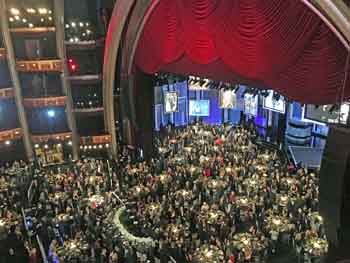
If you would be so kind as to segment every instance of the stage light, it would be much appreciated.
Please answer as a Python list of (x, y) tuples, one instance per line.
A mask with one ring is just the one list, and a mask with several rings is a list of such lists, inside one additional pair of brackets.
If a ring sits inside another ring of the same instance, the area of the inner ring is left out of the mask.
[(5, 140), (5, 145), (10, 145), (11, 143), (8, 139), (6, 142)]
[(46, 143), (44, 146), (45, 149), (48, 149), (49, 147)]
[(48, 14), (52, 14), (52, 10), (48, 10)]
[(45, 8), (38, 8), (39, 15), (40, 14), (47, 14), (48, 12), (49, 11)]
[(22, 21), (24, 23), (28, 22), (27, 21), (27, 19), (23, 18)]
[(11, 8), (10, 10), (11, 14), (15, 15), (19, 15), (20, 13), (20, 11), (19, 10), (15, 8)]
[(16, 19), (14, 20), (20, 20), (20, 17), (18, 16), (13, 17)]
[(31, 28), (35, 27), (34, 26), (32, 23), (30, 23), (27, 25)]
[(34, 148), (35, 146), (35, 148), (39, 148), (39, 144), (35, 144)]
[(90, 30), (86, 30), (86, 32), (88, 35), (92, 33), (92, 31)]
[(86, 22), (86, 23), (87, 28), (90, 24), (89, 22)]
[(48, 18), (49, 21), (52, 21), (53, 18), (50, 16)]
[(55, 117), (55, 111), (53, 110), (48, 110), (47, 113), (48, 117), (52, 118)]
[(81, 21), (79, 24), (80, 27), (84, 27), (84, 25)]
[(60, 142), (58, 145), (57, 143), (57, 147), (61, 148), (62, 146)]
[(74, 27), (76, 27), (76, 23), (75, 22), (71, 22), (71, 26)]
[(67, 143), (70, 147), (72, 145), (72, 141), (68, 141), (68, 143)]
[(40, 21), (43, 22), (46, 20), (43, 18), (41, 18)]
[(10, 22), (14, 22), (14, 18), (12, 17), (10, 17), (9, 20)]
[(36, 10), (32, 8), (28, 8), (26, 11), (28, 12), (26, 13), (35, 14), (36, 12)]
[(75, 39), (71, 38), (70, 37), (69, 42), (74, 42), (74, 40)]
[(105, 147), (108, 148), (109, 148), (109, 144), (105, 144)]
[(70, 28), (70, 25), (69, 24), (65, 24), (65, 28)]
[(77, 37), (75, 37), (74, 40), (75, 42), (79, 42), (79, 38)]

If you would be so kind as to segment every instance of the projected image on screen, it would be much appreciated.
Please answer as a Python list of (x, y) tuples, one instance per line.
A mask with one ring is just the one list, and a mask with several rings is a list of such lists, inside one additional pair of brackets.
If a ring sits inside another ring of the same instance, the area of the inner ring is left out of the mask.
[(308, 121), (314, 121), (324, 123), (336, 124), (338, 123), (342, 124), (346, 124), (349, 113), (350, 105), (348, 104), (344, 104), (339, 108), (331, 111), (333, 105), (325, 105), (321, 106), (309, 105), (305, 106), (304, 113), (304, 119)]
[(208, 100), (190, 100), (189, 103), (189, 115), (192, 116), (209, 116), (210, 112), (210, 101)]
[(284, 114), (285, 112), (286, 105), (285, 102), (284, 97), (280, 96), (278, 100), (274, 98), (274, 93), (271, 89), (269, 92), (269, 95), (264, 99), (264, 103), (263, 108), (267, 109)]
[(252, 115), (252, 116), (256, 116), (258, 111), (258, 97), (251, 94), (245, 94), (244, 98), (245, 114)]
[(178, 111), (178, 94), (175, 92), (167, 92), (169, 93), (165, 93), (164, 97), (165, 111), (166, 113), (170, 113)]
[(225, 109), (232, 109), (237, 107), (237, 100), (235, 92), (233, 90), (229, 90), (223, 91), (225, 90), (220, 90), (219, 95), (219, 107)]

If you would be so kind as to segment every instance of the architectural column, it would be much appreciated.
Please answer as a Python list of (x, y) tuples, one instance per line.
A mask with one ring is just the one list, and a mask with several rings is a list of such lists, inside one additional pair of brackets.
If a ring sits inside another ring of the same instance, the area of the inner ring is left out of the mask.
[(71, 130), (72, 134), (72, 145), (73, 159), (76, 160), (79, 158), (79, 136), (77, 132), (76, 122), (73, 110), (73, 101), (71, 91), (70, 83), (67, 78), (69, 75), (66, 56), (65, 38), (64, 9), (64, 0), (54, 0), (54, 10), (56, 30), (56, 38), (57, 54), (59, 58), (63, 61), (63, 72), (61, 75), (62, 86), (63, 92), (67, 97), (66, 104), (66, 113), (68, 124)]
[(16, 59), (12, 41), (11, 34), (9, 30), (6, 0), (0, 0), (0, 18), (3, 37), (4, 43), (7, 53), (7, 57), (8, 65), (12, 81), (14, 91), (14, 95), (18, 113), (18, 116), (22, 130), (24, 146), (28, 160), (30, 161), (34, 160), (34, 153), (31, 139), (29, 131), (28, 124), (23, 104), (23, 100), (20, 81), (18, 75), (16, 68)]

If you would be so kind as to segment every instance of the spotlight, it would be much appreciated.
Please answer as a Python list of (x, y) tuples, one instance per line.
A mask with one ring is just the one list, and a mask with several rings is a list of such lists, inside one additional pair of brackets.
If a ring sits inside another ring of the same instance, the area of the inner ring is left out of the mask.
[(43, 22), (46, 20), (43, 18), (41, 18), (40, 21)]
[(20, 11), (19, 10), (15, 8), (11, 8), (10, 11), (12, 15), (19, 15), (20, 13)]
[(10, 22), (14, 22), (14, 18), (12, 17), (10, 17), (9, 20)]
[(44, 147), (46, 149), (48, 149), (49, 148), (48, 144), (45, 144)]
[(15, 17), (14, 15), (15, 20), (20, 20), (20, 17), (16, 15)]
[(26, 8), (27, 13), (34, 14), (36, 13), (36, 10), (32, 8), (28, 8), (27, 10)]
[(71, 26), (74, 27), (76, 27), (76, 23), (75, 22), (71, 22)]
[(45, 8), (38, 8), (39, 15), (40, 14), (47, 14), (48, 12), (49, 11)]
[(8, 139), (6, 142), (5, 140), (5, 145), (10, 145), (11, 143)]
[(34, 146), (36, 149), (39, 148), (39, 144), (35, 144), (35, 146)]
[(72, 141), (68, 141), (68, 143), (67, 143), (70, 147), (72, 145)]
[(84, 27), (84, 25), (81, 21), (79, 24), (80, 27)]
[(65, 24), (65, 28), (70, 28), (70, 25), (69, 24)]
[(108, 148), (109, 148), (109, 144), (105, 144), (105, 147)]
[(48, 117), (52, 118), (55, 117), (55, 111), (53, 110), (48, 110), (47, 113)]
[(23, 18), (22, 21), (24, 23), (28, 22), (27, 21), (27, 19)]
[(31, 28), (35, 27), (34, 26), (32, 23), (30, 23), (27, 25)]

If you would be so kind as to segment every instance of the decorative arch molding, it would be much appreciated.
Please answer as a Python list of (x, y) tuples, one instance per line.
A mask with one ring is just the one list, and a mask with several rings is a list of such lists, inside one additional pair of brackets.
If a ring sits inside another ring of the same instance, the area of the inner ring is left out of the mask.
[[(114, 115), (114, 108), (113, 91), (115, 84), (115, 77), (117, 58), (120, 51), (122, 58), (120, 63), (121, 81), (121, 86), (127, 93), (130, 101), (131, 109), (131, 122), (136, 128), (135, 118), (135, 108), (133, 100), (133, 87), (134, 83), (133, 68), (136, 51), (140, 37), (147, 22), (153, 12), (161, 0), (119, 0), (114, 8), (107, 36), (104, 63), (103, 89), (105, 113), (105, 121), (108, 131), (112, 138), (112, 154), (115, 155), (117, 151), (116, 134), (114, 127), (115, 120)], [(321, 20), (325, 23), (350, 53), (350, 10), (342, 0), (335, 1), (325, 0), (300, 0), (308, 8), (319, 16)], [(123, 39), (123, 31), (126, 30), (125, 36)], [(123, 44), (121, 49), (121, 42)]]

